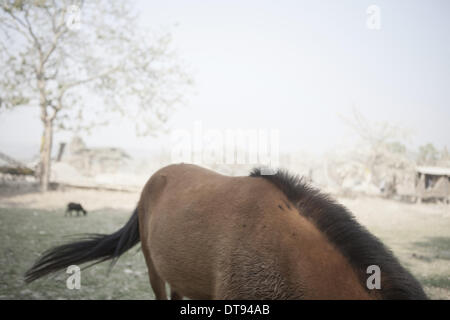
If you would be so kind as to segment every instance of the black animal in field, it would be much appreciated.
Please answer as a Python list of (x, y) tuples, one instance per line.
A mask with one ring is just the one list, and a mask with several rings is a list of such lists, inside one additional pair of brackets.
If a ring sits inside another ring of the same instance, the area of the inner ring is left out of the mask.
[(87, 211), (83, 208), (81, 204), (70, 202), (72, 203), (68, 203), (67, 208), (65, 212), (65, 216), (71, 216), (73, 211), (74, 211), (78, 214), (76, 215), (79, 216), (81, 211), (85, 216), (87, 215)]

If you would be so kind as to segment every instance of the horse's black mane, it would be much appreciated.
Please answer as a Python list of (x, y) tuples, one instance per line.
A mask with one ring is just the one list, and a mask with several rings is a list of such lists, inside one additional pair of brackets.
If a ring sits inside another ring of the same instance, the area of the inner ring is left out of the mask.
[(376, 265), (380, 267), (381, 273), (381, 289), (378, 290), (383, 299), (428, 299), (418, 281), (400, 264), (391, 251), (387, 248), (373, 235), (356, 221), (351, 213), (344, 207), (310, 186), (298, 175), (292, 175), (284, 170), (279, 170), (273, 175), (261, 175), (261, 169), (257, 168), (250, 173), (250, 177), (260, 177), (269, 181), (279, 188), (304, 216), (308, 217), (344, 255), (355, 269), (363, 282), (363, 286), (368, 290), (365, 285), (367, 277), (366, 270), (369, 265)]

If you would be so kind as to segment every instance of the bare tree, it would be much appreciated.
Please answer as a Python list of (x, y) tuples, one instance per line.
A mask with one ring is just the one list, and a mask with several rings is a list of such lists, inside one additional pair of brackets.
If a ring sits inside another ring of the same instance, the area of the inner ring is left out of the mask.
[[(389, 169), (399, 168), (403, 166), (410, 165), (406, 158), (406, 147), (400, 142), (408, 137), (408, 132), (403, 129), (386, 122), (378, 123), (371, 122), (366, 118), (354, 107), (353, 112), (351, 117), (341, 117), (345, 124), (352, 128), (355, 133), (360, 139), (360, 143), (357, 152), (358, 161), (370, 171), (372, 179), (378, 180), (380, 175), (381, 176), (387, 172), (376, 174), (378, 168), (382, 171)], [(373, 181), (377, 183), (380, 181)]]
[(191, 82), (189, 77), (183, 72), (170, 48), (171, 38), (169, 33), (151, 33), (138, 27), (135, 14), (129, 0), (92, 0), (88, 1), (52, 0), (0, 0), (0, 67), (3, 73), (0, 83), (0, 109), (9, 109), (19, 106), (38, 106), (44, 129), (41, 143), (39, 175), (42, 190), (46, 191), (49, 185), (52, 142), (55, 127), (65, 130), (82, 130), (106, 123), (116, 117), (131, 119), (136, 125), (137, 134), (153, 134), (163, 127), (171, 112), (182, 97), (182, 88)]

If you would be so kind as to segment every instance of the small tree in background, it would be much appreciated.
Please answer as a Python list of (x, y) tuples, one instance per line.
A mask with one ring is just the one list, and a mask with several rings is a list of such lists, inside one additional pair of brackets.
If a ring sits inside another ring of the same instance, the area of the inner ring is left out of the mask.
[(42, 191), (46, 191), (49, 185), (52, 142), (55, 128), (66, 130), (83, 130), (107, 123), (115, 117), (126, 118), (134, 121), (138, 135), (153, 134), (163, 128), (170, 114), (182, 97), (182, 88), (190, 83), (189, 77), (183, 72), (170, 49), (171, 38), (169, 33), (153, 35), (138, 27), (129, 1), (121, 0), (63, 1), (29, 0), (0, 0), (0, 67), (3, 76), (0, 80), (0, 109), (11, 109), (18, 106), (37, 106), (40, 110), (40, 116), (44, 129), (41, 142), (40, 161), (38, 172)]
[(438, 161), (440, 157), (439, 152), (435, 147), (433, 144), (429, 143), (428, 144), (420, 146), (419, 149), (418, 160), (417, 160), (419, 164), (426, 165), (435, 165), (437, 161)]
[(363, 116), (357, 109), (353, 109), (352, 117), (341, 117), (346, 125), (350, 127), (360, 139), (360, 143), (357, 152), (357, 161), (361, 163), (371, 174), (373, 182), (377, 185), (388, 173), (389, 169), (403, 169), (412, 165), (406, 155), (407, 151), (405, 145), (401, 142), (408, 138), (408, 133), (403, 129), (390, 124), (386, 122), (380, 123), (372, 123)]

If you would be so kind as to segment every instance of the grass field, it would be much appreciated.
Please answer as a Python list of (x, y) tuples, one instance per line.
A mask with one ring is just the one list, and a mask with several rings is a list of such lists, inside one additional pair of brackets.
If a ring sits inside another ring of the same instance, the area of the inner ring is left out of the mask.
[[(81, 272), (81, 290), (71, 290), (66, 287), (66, 280), (69, 275), (64, 273), (51, 277), (38, 280), (28, 285), (23, 282), (23, 275), (40, 253), (57, 244), (70, 240), (68, 236), (83, 233), (110, 233), (121, 227), (129, 217), (132, 210), (99, 208), (89, 212), (88, 217), (77, 217), (65, 218), (62, 207), (54, 207), (50, 209), (34, 209), (26, 206), (20, 207), (15, 202), (14, 206), (0, 207), (0, 245), (2, 253), (0, 257), (0, 299), (153, 299), (154, 295), (149, 285), (146, 266), (139, 245), (123, 255), (108, 276), (108, 261)], [(340, 199), (354, 213), (358, 220), (390, 247), (401, 261), (423, 284), (428, 295), (434, 299), (450, 299), (450, 215), (449, 206), (405, 204), (383, 199)]]
[(124, 211), (102, 210), (90, 212), (87, 218), (81, 217), (63, 218), (63, 210), (45, 211), (41, 210), (10, 208), (0, 208), (0, 243), (2, 254), (0, 258), (0, 299), (153, 299), (154, 295), (149, 285), (146, 266), (139, 245), (123, 255), (108, 275), (109, 262), (103, 263), (81, 271), (81, 288), (71, 290), (66, 287), (66, 280), (69, 274), (62, 273), (53, 277), (38, 280), (28, 285), (23, 282), (23, 275), (40, 253), (54, 245), (69, 240), (68, 235), (84, 233), (110, 233), (116, 230), (126, 222), (130, 213)]

